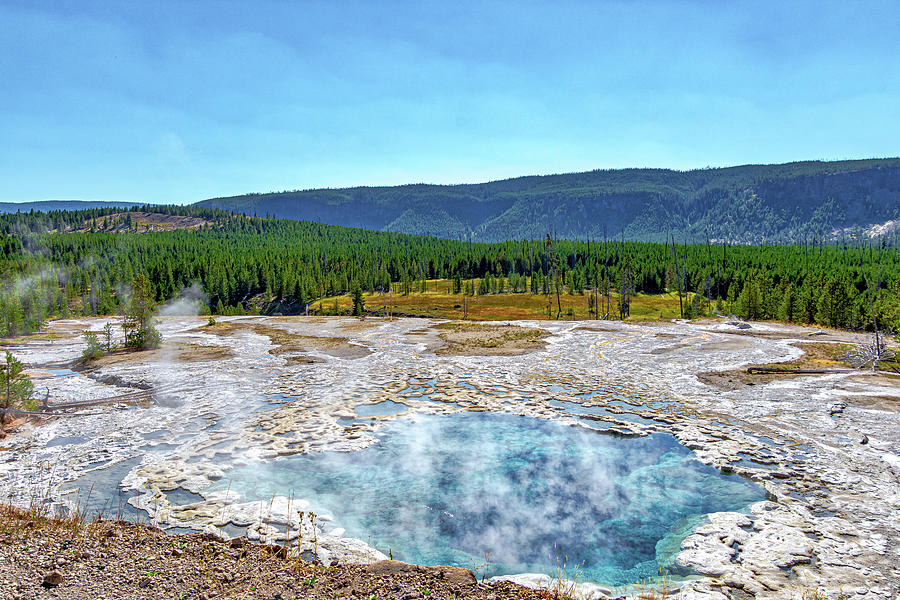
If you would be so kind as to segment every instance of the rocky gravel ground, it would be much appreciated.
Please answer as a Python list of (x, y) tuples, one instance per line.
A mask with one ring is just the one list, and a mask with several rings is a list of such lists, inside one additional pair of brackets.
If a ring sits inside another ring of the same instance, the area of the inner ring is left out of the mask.
[(281, 600), (330, 598), (389, 599), (469, 599), (546, 598), (549, 593), (531, 590), (508, 582), (480, 583), (470, 570), (456, 567), (421, 567), (394, 561), (384, 561), (370, 565), (336, 565), (324, 566), (288, 557), (284, 547), (252, 544), (241, 538), (227, 541), (205, 534), (169, 535), (156, 528), (128, 522), (106, 521), (79, 526), (35, 517), (33, 513), (3, 507), (0, 519), (0, 597), (11, 600), (58, 598), (69, 600), (146, 599), (168, 598), (198, 600), (220, 598)]

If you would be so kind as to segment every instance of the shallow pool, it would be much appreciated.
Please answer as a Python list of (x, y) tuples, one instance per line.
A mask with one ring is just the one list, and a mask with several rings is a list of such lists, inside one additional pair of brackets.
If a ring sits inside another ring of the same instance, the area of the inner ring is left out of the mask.
[(353, 412), (362, 417), (387, 416), (392, 416), (400, 413), (408, 409), (407, 405), (389, 400), (385, 400), (374, 404), (363, 404), (355, 407)]
[(762, 488), (734, 475), (728, 476), (693, 459), (691, 452), (666, 433), (639, 438), (615, 437), (540, 419), (490, 413), (461, 413), (441, 416), (420, 416), (394, 421), (381, 430), (378, 443), (353, 453), (328, 452), (294, 456), (232, 469), (219, 484), (242, 494), (246, 500), (291, 494), (312, 501), (315, 513), (331, 513), (348, 535), (362, 539), (395, 558), (419, 564), (445, 564), (477, 568), (489, 562), (487, 573), (552, 572), (557, 560), (582, 567), (584, 579), (618, 586), (658, 575), (661, 564), (668, 566), (681, 538), (689, 532), (683, 523), (707, 512), (740, 510), (765, 497)]

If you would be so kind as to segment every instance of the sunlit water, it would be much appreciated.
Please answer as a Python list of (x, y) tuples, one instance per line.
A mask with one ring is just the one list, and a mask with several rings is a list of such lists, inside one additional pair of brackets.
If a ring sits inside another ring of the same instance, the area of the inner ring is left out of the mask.
[(614, 437), (539, 419), (488, 413), (464, 413), (446, 416), (423, 416), (395, 421), (382, 430), (377, 443), (356, 453), (312, 453), (234, 468), (220, 484), (242, 494), (246, 500), (271, 498), (274, 493), (308, 499), (317, 513), (331, 513), (350, 536), (362, 539), (398, 559), (415, 563), (482, 567), (489, 552), (487, 573), (554, 572), (556, 559), (581, 568), (585, 579), (618, 586), (658, 575), (661, 566), (668, 566), (692, 518), (710, 512), (740, 510), (765, 497), (761, 487), (735, 476), (727, 476), (693, 459), (691, 452), (666, 433), (639, 438)]

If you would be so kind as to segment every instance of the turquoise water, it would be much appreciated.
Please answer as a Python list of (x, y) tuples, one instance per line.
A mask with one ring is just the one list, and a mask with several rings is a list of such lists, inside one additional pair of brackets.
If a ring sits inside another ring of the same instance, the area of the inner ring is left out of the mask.
[(761, 487), (701, 464), (668, 433), (639, 438), (623, 438), (591, 432), (545, 420), (490, 413), (463, 413), (443, 416), (423, 416), (395, 421), (380, 432), (378, 443), (353, 453), (312, 453), (234, 468), (221, 483), (249, 500), (289, 494), (312, 501), (315, 513), (331, 513), (350, 536), (362, 539), (395, 558), (419, 564), (447, 564), (472, 568), (483, 565), (485, 553), (491, 553), (488, 575), (527, 572), (551, 573), (557, 559), (582, 566), (584, 579), (619, 586), (659, 574), (660, 565), (670, 565), (686, 520), (713, 511), (740, 510), (765, 497)]
[(385, 400), (374, 404), (366, 404), (360, 405), (354, 408), (354, 412), (361, 417), (386, 416), (392, 416), (408, 409), (407, 405), (389, 400)]

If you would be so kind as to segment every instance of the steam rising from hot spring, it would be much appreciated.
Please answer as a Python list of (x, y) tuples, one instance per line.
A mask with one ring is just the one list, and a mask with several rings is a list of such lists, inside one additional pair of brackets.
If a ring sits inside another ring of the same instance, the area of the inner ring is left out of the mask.
[(737, 477), (728, 477), (694, 459), (671, 435), (657, 434), (640, 438), (618, 438), (539, 419), (490, 413), (465, 413), (394, 421), (384, 430), (376, 444), (358, 452), (309, 454), (236, 468), (227, 475), (230, 488), (249, 500), (289, 494), (312, 501), (316, 511), (332, 513), (348, 535), (364, 540), (402, 560), (424, 564), (452, 564), (469, 567), (483, 564), (489, 552), (492, 573), (551, 572), (555, 556), (573, 565), (583, 564), (586, 578), (616, 585), (658, 575), (659, 567), (671, 557), (657, 555), (657, 546), (684, 519), (722, 510), (738, 510), (765, 497), (761, 488)]

